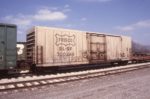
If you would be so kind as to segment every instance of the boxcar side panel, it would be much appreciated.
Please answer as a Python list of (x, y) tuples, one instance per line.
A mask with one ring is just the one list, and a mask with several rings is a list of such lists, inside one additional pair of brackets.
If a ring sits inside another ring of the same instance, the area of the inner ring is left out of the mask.
[[(79, 64), (83, 64), (88, 63), (87, 56), (87, 48), (86, 33), (84, 32), (72, 30), (62, 29), (49, 28), (43, 27), (37, 27), (37, 31), (36, 35), (37, 40), (35, 41), (37, 42), (36, 47), (36, 55), (37, 59), (36, 60), (37, 66), (51, 66), (66, 65)], [(42, 47), (42, 50), (38, 48)], [(41, 63), (40, 60), (43, 60)], [(42, 51), (39, 51), (40, 50)]]
[(8, 69), (11, 68), (15, 67), (16, 65), (16, 57), (17, 53), (16, 46), (16, 28), (11, 26), (7, 26), (7, 44), (6, 57), (6, 61), (7, 63), (6, 64)]
[(54, 42), (54, 30), (47, 29), (45, 30), (46, 34), (46, 39), (45, 43), (46, 41), (45, 46), (45, 54), (46, 52), (45, 56), (46, 54), (45, 59), (45, 63), (48, 64), (53, 64), (55, 60), (54, 59), (54, 44), (53, 46)]
[(45, 47), (46, 43), (46, 33), (45, 29), (36, 28), (35, 35), (35, 39), (36, 37), (35, 42), (36, 42), (35, 45), (35, 57), (36, 55), (35, 59), (36, 61), (35, 60), (36, 64), (41, 64), (45, 63), (46, 53), (45, 54), (46, 50), (46, 45)]
[(5, 41), (5, 35), (4, 37), (5, 33), (5, 26), (1, 26), (0, 24), (0, 69), (4, 69), (5, 67), (5, 43), (4, 45)]
[(16, 56), (17, 54), (16, 51), (17, 53), (16, 48), (16, 34), (17, 30), (15, 25), (4, 24), (0, 24), (0, 69), (7, 69), (5, 70), (9, 69), (13, 69), (16, 65)]
[(130, 60), (131, 56), (131, 38), (130, 37), (122, 36), (122, 53), (121, 54), (122, 60)]
[(106, 38), (106, 45), (107, 57), (107, 61), (111, 61), (120, 60), (121, 58), (121, 44), (122, 46), (121, 41), (122, 43), (121, 38), (120, 36), (107, 35)]
[[(87, 39), (87, 34), (83, 32), (81, 33), (82, 35), (82, 50), (80, 51), (82, 55), (82, 60), (83, 58), (82, 62), (87, 63), (89, 63), (88, 52), (88, 46), (87, 42), (88, 44)], [(80, 41), (77, 42), (80, 44)]]

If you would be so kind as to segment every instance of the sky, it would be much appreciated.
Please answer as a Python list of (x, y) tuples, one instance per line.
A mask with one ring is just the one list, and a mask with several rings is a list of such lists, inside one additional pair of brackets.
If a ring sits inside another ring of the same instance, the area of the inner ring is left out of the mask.
[(18, 26), (17, 37), (17, 41), (26, 41), (26, 34), (28, 30), (29, 29), (34, 26), (43, 26), (54, 27), (71, 29), (96, 32), (112, 34), (117, 35), (121, 35), (130, 36), (134, 42), (136, 42), (145, 45), (150, 45), (150, 0), (1, 0), (0, 7), (0, 23), (12, 23), (17, 25)]

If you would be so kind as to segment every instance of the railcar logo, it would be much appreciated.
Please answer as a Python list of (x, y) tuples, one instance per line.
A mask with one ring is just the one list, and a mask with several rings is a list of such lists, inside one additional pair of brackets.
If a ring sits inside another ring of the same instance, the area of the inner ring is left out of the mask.
[(75, 35), (71, 35), (71, 36), (66, 34), (62, 35), (57, 34), (55, 35), (56, 39), (56, 44), (57, 46), (62, 45), (66, 45), (64, 46), (70, 45), (75, 46)]

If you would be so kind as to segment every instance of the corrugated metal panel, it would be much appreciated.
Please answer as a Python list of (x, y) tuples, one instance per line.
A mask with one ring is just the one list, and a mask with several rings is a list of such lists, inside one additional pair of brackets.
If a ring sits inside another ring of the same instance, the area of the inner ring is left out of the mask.
[(120, 55), (121, 53), (121, 49), (122, 43), (121, 45), (122, 40), (120, 36), (106, 36), (106, 40), (107, 48), (106, 46), (107, 50), (106, 48), (107, 52), (107, 60), (118, 60), (122, 57)]
[(122, 36), (122, 56), (121, 54), (122, 60), (130, 60), (131, 56), (131, 46), (132, 48), (131, 43), (132, 42), (130, 37)]
[(4, 45), (5, 41), (5, 37), (4, 39), (5, 31), (5, 26), (1, 25), (0, 26), (0, 69), (4, 69), (5, 67), (5, 43)]
[(128, 60), (130, 59), (131, 49), (131, 38), (123, 36), (106, 36), (106, 40), (107, 48), (106, 46), (107, 50), (106, 48), (107, 54), (107, 60)]
[(16, 25), (8, 24), (0, 24), (0, 58), (1, 56), (0, 65), (0, 69), (10, 69), (15, 67), (16, 65), (16, 33), (17, 35), (16, 31), (17, 33)]

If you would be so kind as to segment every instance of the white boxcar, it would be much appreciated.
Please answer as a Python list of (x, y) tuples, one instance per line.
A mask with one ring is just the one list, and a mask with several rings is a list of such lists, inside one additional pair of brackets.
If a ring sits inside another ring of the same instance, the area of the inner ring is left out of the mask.
[(33, 63), (31, 64), (36, 64), (37, 67), (43, 67), (56, 66), (85, 64), (89, 64), (105, 62), (115, 62), (126, 61), (130, 60), (131, 48), (131, 39), (130, 37), (122, 36), (109, 35), (102, 33), (93, 33), (82, 31), (65, 29), (55, 28), (36, 26), (35, 26), (28, 32), (27, 37), (27, 56), (28, 62)]

